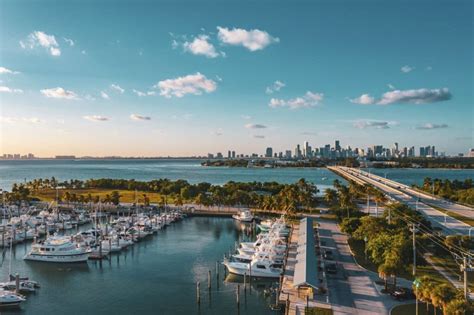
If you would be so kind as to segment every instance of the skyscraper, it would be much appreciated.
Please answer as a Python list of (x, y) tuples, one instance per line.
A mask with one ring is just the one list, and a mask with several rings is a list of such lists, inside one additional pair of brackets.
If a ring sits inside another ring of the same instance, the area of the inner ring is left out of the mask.
[(340, 141), (339, 140), (335, 140), (335, 150), (337, 151), (341, 151)]
[(271, 147), (267, 147), (266, 150), (265, 157), (270, 158), (273, 156), (273, 149)]

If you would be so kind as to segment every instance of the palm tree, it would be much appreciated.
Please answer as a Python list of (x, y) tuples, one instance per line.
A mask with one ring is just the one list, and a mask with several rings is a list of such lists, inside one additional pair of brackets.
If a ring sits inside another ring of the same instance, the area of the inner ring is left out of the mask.
[(330, 204), (330, 206), (335, 204), (337, 200), (337, 193), (335, 190), (328, 188), (325, 189), (324, 199), (329, 206)]
[(443, 314), (447, 315), (446, 311), (446, 307), (449, 302), (454, 299), (456, 293), (454, 289), (452, 287), (445, 283), (444, 283), (435, 287), (431, 294), (431, 299), (432, 303), (435, 307), (435, 315), (436, 313), (436, 308), (442, 307), (443, 311)]
[(387, 198), (386, 198), (385, 194), (384, 194), (378, 190), (375, 191), (374, 200), (376, 204), (376, 215), (378, 218), (378, 207), (379, 203), (383, 203), (386, 202)]

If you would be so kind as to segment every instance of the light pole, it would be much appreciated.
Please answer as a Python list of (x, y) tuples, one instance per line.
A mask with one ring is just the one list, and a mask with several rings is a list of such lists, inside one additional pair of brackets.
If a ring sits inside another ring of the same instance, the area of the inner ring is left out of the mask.
[(368, 242), (367, 236), (364, 236), (364, 241), (365, 247), (364, 245), (365, 260), (367, 263), (367, 240)]

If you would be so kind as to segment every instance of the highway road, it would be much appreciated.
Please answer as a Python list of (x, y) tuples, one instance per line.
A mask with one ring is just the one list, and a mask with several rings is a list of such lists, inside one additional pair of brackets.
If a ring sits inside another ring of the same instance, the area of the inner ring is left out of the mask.
[[(441, 228), (444, 234), (449, 235), (457, 234), (468, 235), (471, 228), (471, 226), (463, 222), (445, 214), (429, 205), (429, 204), (421, 201), (427, 198), (423, 199), (408, 191), (407, 186), (399, 183), (394, 185), (395, 182), (390, 180), (390, 184), (383, 178), (362, 171), (358, 169), (343, 167), (327, 167), (335, 172), (360, 184), (365, 183), (369, 184), (379, 189), (392, 199), (406, 204), (422, 213), (433, 225)], [(457, 211), (459, 204), (452, 207), (447, 208), (451, 211)], [(464, 210), (468, 216), (472, 217), (472, 213), (468, 210)], [(443, 206), (446, 210), (447, 207)]]
[(460, 215), (465, 217), (474, 219), (474, 208), (464, 205), (452, 202), (443, 198), (424, 192), (419, 191), (414, 189), (410, 186), (364, 171), (360, 169), (349, 169), (353, 174), (357, 174), (363, 177), (369, 177), (382, 183), (393, 188), (403, 190), (403, 192), (412, 196), (419, 198), (421, 202), (438, 207), (442, 208), (446, 210), (454, 212)]

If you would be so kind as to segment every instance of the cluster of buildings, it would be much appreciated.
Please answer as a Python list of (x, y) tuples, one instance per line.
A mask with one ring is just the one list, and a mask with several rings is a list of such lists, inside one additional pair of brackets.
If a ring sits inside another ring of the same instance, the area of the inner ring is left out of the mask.
[(34, 154), (30, 153), (24, 155), (18, 154), (2, 154), (4, 155), (0, 156), (0, 159), (11, 160), (28, 159), (35, 159), (35, 158)]
[(312, 147), (307, 140), (302, 145), (297, 144), (294, 150), (290, 150), (275, 152), (272, 147), (267, 147), (264, 154), (238, 154), (234, 151), (229, 150), (226, 157), (220, 151), (216, 154), (209, 153), (207, 157), (210, 159), (219, 159), (258, 158), (296, 160), (323, 159), (336, 159), (353, 157), (357, 158), (380, 159), (400, 158), (423, 157), (445, 157), (444, 152), (438, 152), (433, 144), (425, 147), (420, 147), (417, 153), (414, 146), (401, 148), (398, 143), (395, 143), (389, 148), (382, 145), (374, 145), (365, 149), (359, 148), (351, 148), (351, 146), (342, 147), (339, 140), (335, 140), (334, 146), (327, 144), (321, 147)]

